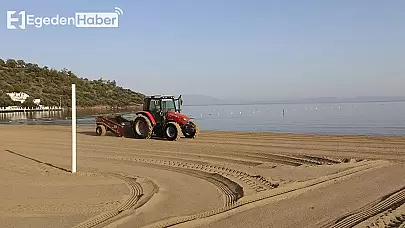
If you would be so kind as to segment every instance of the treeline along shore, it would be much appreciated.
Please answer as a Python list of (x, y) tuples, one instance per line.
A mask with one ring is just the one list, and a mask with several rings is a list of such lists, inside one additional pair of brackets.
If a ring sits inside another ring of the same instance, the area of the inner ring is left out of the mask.
[[(58, 106), (68, 109), (71, 107), (71, 85), (76, 83), (76, 91), (77, 109), (99, 110), (102, 109), (139, 109), (145, 95), (117, 85), (116, 80), (105, 80), (101, 78), (97, 80), (91, 80), (77, 76), (71, 71), (65, 68), (61, 70), (57, 70), (46, 66), (40, 66), (35, 63), (28, 63), (23, 60), (9, 59), (6, 60), (0, 59), (0, 107), (14, 106), (33, 107), (40, 106), (33, 101), (40, 98), (40, 105), (45, 106)], [(7, 93), (24, 93), (30, 96), (22, 103), (18, 101), (13, 101)]]

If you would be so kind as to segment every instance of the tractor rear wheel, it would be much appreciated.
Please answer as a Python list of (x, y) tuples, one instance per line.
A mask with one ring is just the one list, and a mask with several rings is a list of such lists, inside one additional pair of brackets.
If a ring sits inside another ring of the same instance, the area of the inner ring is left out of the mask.
[(96, 128), (96, 134), (99, 136), (105, 136), (106, 134), (106, 127), (103, 125), (98, 125)]
[(187, 138), (196, 138), (198, 136), (199, 132), (199, 126), (192, 120), (191, 120), (183, 126), (182, 131), (183, 135)]
[(175, 122), (171, 122), (167, 123), (164, 129), (164, 134), (167, 139), (171, 141), (176, 141), (180, 138), (180, 134), (181, 130), (180, 125)]
[(134, 123), (133, 125), (135, 138), (140, 139), (150, 139), (152, 135), (153, 131), (153, 127), (150, 121), (147, 116), (141, 115), (137, 115), (134, 121)]

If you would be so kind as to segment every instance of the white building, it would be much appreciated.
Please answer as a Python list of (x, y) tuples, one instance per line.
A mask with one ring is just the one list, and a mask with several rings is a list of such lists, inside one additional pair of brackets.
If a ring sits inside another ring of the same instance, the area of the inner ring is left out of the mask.
[(12, 100), (15, 101), (22, 103), (29, 97), (29, 95), (25, 93), (22, 92), (18, 93), (15, 92), (11, 93), (7, 93), (7, 95), (9, 95)]
[[(13, 92), (11, 93), (7, 93), (13, 101), (18, 101), (16, 102), (24, 103), (27, 98), (30, 97), (28, 94), (22, 92), (18, 93), (17, 92)], [(40, 99), (34, 99), (34, 101), (33, 102), (38, 105), (40, 104)]]

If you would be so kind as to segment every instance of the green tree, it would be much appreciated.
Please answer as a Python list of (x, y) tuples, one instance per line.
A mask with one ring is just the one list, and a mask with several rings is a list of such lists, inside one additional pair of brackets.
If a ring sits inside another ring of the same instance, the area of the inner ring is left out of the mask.
[(7, 67), (11, 67), (12, 68), (17, 67), (17, 62), (13, 59), (7, 59), (6, 61), (6, 65)]
[(25, 67), (25, 61), (23, 60), (17, 60), (17, 66), (22, 68)]
[(10, 97), (10, 96), (5, 93), (1, 93), (3, 94), (0, 94), (0, 107), (3, 107), (12, 106), (14, 103)]
[(21, 105), (21, 107), (31, 108), (36, 107), (38, 107), (38, 105), (34, 103), (34, 98), (32, 98), (31, 96), (27, 98)]
[(13, 101), (8, 94), (4, 93), (5, 92), (1, 93), (1, 89), (0, 91), (0, 107), (15, 106), (21, 106), (21, 103), (17, 101)]

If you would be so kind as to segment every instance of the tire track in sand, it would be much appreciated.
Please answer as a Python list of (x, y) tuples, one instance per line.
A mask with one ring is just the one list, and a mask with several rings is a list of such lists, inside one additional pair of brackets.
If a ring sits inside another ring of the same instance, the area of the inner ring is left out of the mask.
[[(188, 169), (184, 167), (176, 166), (163, 165), (148, 163), (139, 163), (142, 165), (149, 167), (156, 168), (164, 170), (172, 171), (195, 177), (209, 182), (211, 183), (220, 190), (224, 197), (223, 205), (230, 205), (234, 203), (242, 197), (244, 196), (244, 192), (242, 186), (231, 180), (217, 173), (211, 173), (202, 171), (197, 169), (193, 170)], [(170, 161), (159, 161), (162, 163), (166, 164), (175, 163)], [(126, 160), (122, 160), (131, 163), (129, 164), (133, 164), (134, 162)], [(116, 159), (114, 160), (120, 161), (120, 159)], [(100, 159), (98, 156), (96, 159)], [(122, 162), (119, 163), (122, 164)]]
[(254, 195), (250, 195), (243, 198), (231, 205), (204, 212), (202, 213), (189, 216), (178, 217), (164, 220), (144, 226), (144, 228), (162, 228), (169, 227), (192, 221), (209, 217), (223, 213), (237, 208), (242, 206), (285, 194), (294, 192), (295, 191), (308, 189), (325, 184), (337, 181), (342, 180), (351, 176), (374, 169), (379, 168), (386, 166), (386, 163), (378, 161), (376, 162), (368, 162), (364, 165), (334, 174), (326, 176), (313, 180), (303, 182), (298, 185), (291, 187), (288, 186), (275, 189), (271, 191), (266, 191), (258, 193)]
[[(404, 187), (370, 204), (336, 220), (328, 223), (322, 227), (334, 228), (363, 227), (399, 227), (405, 224), (405, 187)], [(358, 224), (362, 224), (361, 226)]]
[[(102, 227), (113, 222), (118, 220), (120, 215), (125, 211), (132, 209), (135, 209), (143, 205), (137, 205), (140, 199), (144, 194), (141, 185), (137, 183), (135, 178), (125, 176), (114, 173), (109, 175), (115, 176), (125, 181), (130, 187), (131, 191), (130, 198), (126, 202), (116, 209), (112, 211), (99, 215), (84, 222), (74, 227), (75, 228), (89, 228)], [(215, 173), (208, 173), (197, 170), (188, 170), (184, 168), (176, 167), (172, 167), (168, 170), (186, 174), (192, 176), (205, 180), (211, 183), (219, 189), (224, 196), (223, 207), (228, 207), (234, 204), (244, 195), (243, 188), (238, 184), (219, 174)], [(126, 216), (131, 215), (128, 212)]]
[[(147, 152), (152, 152), (157, 156), (180, 156), (197, 157), (210, 160), (214, 160), (236, 164), (244, 164), (254, 166), (264, 163), (270, 162), (292, 166), (299, 166), (304, 164), (309, 165), (317, 165), (330, 164), (340, 162), (336, 159), (335, 161), (322, 159), (314, 156), (302, 156), (295, 154), (282, 154), (258, 152), (243, 153), (237, 152), (225, 152), (216, 150), (215, 152), (206, 151), (203, 153), (176, 151), (152, 149), (148, 149)], [(36, 142), (36, 144), (40, 145), (45, 148), (52, 148), (56, 145), (60, 148), (69, 149), (70, 145), (63, 143), (53, 142), (51, 146), (47, 143)], [(94, 143), (80, 142), (80, 150), (88, 150), (90, 151), (94, 149)], [(131, 150), (131, 152), (138, 151), (134, 153), (140, 154), (144, 153), (145, 149), (131, 147), (128, 144), (125, 149)], [(116, 149), (113, 145), (98, 143), (97, 146), (100, 149)]]
[(354, 226), (355, 228), (360, 227), (377, 228), (381, 227), (398, 228), (404, 228), (405, 226), (405, 213), (404, 209), (405, 205), (404, 206), (403, 204), (402, 209), (398, 209), (390, 210), (384, 212), (376, 218), (375, 219), (371, 219), (371, 221), (361, 223), (361, 224)]
[[(122, 205), (117, 208), (113, 210), (96, 216), (77, 225), (73, 228), (89, 228), (97, 226), (106, 222), (119, 215), (123, 212), (130, 209), (136, 208), (138, 202), (144, 195), (143, 189), (139, 183), (137, 183), (135, 178), (134, 178), (112, 173), (108, 175), (114, 176), (124, 181), (129, 186), (130, 190), (130, 197)], [(153, 195), (152, 193), (149, 198)]]
[(187, 169), (188, 174), (191, 170), (200, 171), (207, 173), (211, 173), (218, 174), (226, 178), (239, 180), (246, 184), (250, 188), (258, 192), (276, 188), (279, 186), (279, 183), (272, 182), (260, 175), (251, 175), (245, 172), (229, 168), (216, 165), (208, 164), (198, 164), (190, 162), (186, 162), (166, 160), (159, 159), (137, 158), (117, 156), (96, 156), (98, 157), (90, 156), (82, 156), (82, 158), (110, 160), (114, 160), (134, 162), (141, 163), (149, 165), (157, 165), (158, 168), (170, 168), (180, 168)]

